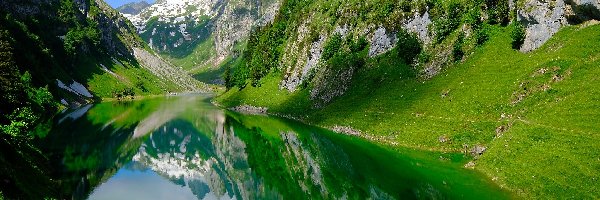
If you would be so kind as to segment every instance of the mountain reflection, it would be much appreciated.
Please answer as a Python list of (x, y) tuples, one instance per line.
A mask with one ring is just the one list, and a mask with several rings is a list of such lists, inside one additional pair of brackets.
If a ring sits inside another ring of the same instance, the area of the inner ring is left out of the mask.
[[(460, 168), (460, 164), (448, 163), (437, 160), (419, 160), (410, 156), (404, 156), (358, 139), (334, 134), (322, 129), (275, 117), (244, 115), (222, 110), (210, 105), (208, 96), (188, 96), (150, 99), (131, 102), (108, 102), (65, 113), (46, 139), (45, 151), (49, 153), (56, 167), (62, 169), (53, 174), (61, 183), (61, 197), (77, 199), (305, 199), (394, 199), (451, 198), (455, 197), (468, 198), (485, 196), (500, 198), (505, 197), (504, 193), (473, 173)], [(467, 192), (476, 184), (480, 192)]]

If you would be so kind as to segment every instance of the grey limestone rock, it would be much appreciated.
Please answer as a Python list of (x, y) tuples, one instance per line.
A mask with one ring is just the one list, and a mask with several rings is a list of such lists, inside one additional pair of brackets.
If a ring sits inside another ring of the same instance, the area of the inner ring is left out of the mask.
[(560, 1), (551, 2), (535, 0), (526, 1), (525, 8), (518, 10), (518, 20), (526, 26), (526, 38), (520, 50), (524, 52), (528, 52), (536, 49), (540, 47), (564, 26), (568, 24), (565, 15), (565, 9), (566, 9), (564, 1)]
[(382, 27), (378, 27), (380, 28), (376, 29), (372, 37), (370, 46), (369, 51), (369, 56), (372, 57), (382, 54), (386, 52), (395, 47), (397, 40), (396, 34), (387, 32), (386, 28)]
[(429, 27), (432, 22), (430, 18), (429, 13), (427, 10), (423, 15), (419, 14), (421, 13), (415, 12), (413, 17), (403, 23), (402, 27), (411, 32), (415, 33), (421, 41), (422, 41), (426, 44), (430, 44), (432, 40), (429, 31)]
[(600, 20), (600, 1), (596, 0), (527, 0), (525, 3), (524, 8), (520, 8), (517, 12), (517, 19), (526, 26), (526, 38), (520, 50), (523, 52), (528, 52), (539, 48), (564, 26), (571, 24), (576, 24), (593, 19)]

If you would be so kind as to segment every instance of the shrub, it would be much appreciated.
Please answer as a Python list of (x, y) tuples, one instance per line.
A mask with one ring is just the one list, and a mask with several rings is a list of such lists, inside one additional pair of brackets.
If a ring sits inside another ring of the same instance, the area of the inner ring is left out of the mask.
[(397, 35), (398, 39), (397, 46), (399, 59), (400, 57), (405, 63), (410, 64), (414, 61), (417, 56), (421, 53), (422, 49), (422, 44), (414, 33), (410, 33), (407, 31), (403, 29), (401, 29), (398, 33)]
[(489, 23), (494, 24), (501, 24), (505, 25), (509, 22), (509, 18), (510, 12), (508, 0), (486, 0), (485, 3), (487, 7), (488, 19), (489, 17)]
[(23, 136), (30, 130), (33, 128), (40, 117), (38, 114), (34, 113), (30, 107), (25, 107), (21, 108), (18, 108), (14, 110), (12, 114), (7, 117), (10, 121), (10, 124), (4, 125), (0, 125), (1, 131), (14, 137)]
[(76, 15), (76, 10), (74, 2), (70, 0), (61, 0), (60, 5), (60, 7), (58, 11), (58, 16), (61, 21), (69, 25), (73, 25), (77, 22)]
[(443, 13), (438, 19), (433, 21), (433, 30), (435, 34), (435, 42), (439, 43), (442, 41), (460, 25), (460, 21), (461, 17), (462, 7), (459, 1), (450, 1), (445, 8)]
[(465, 23), (470, 25), (473, 29), (479, 29), (482, 23), (481, 22), (481, 9), (478, 8), (480, 7), (473, 7), (475, 8), (471, 8), (464, 16), (464, 21)]
[(513, 49), (520, 49), (521, 47), (524, 42), (526, 34), (525, 29), (525, 27), (519, 22), (515, 20), (511, 23), (511, 31), (512, 45)]
[(425, 63), (429, 62), (431, 58), (431, 55), (426, 52), (427, 51), (422, 51), (421, 53), (417, 55), (418, 63), (422, 64)]
[(399, 5), (398, 7), (404, 12), (411, 12), (411, 1), (409, 0), (401, 0), (399, 1)]
[(66, 52), (70, 55), (75, 55), (77, 47), (82, 43), (84, 38), (85, 38), (85, 31), (83, 31), (79, 29), (74, 28), (74, 29), (69, 30), (65, 36), (64, 43), (64, 48)]
[[(2, 116), (2, 124), (0, 124), (0, 131), (8, 134), (14, 137), (19, 136), (24, 136), (36, 126), (44, 118), (50, 115), (55, 111), (53, 98), (47, 87), (36, 88), (31, 84), (32, 76), (27, 72), (26, 72), (20, 76), (20, 80), (13, 80), (21, 83), (12, 86), (17, 86), (18, 91), (12, 90), (6, 91), (9, 93), (16, 92), (26, 94), (24, 95), (19, 95), (17, 101), (21, 101), (19, 105), (10, 105), (5, 108), (8, 115)], [(19, 73), (15, 71), (14, 73)]]
[(485, 43), (489, 38), (489, 27), (487, 24), (483, 24), (480, 28), (474, 31), (475, 36), (474, 34), (475, 40), (477, 45), (481, 45)]
[(464, 34), (461, 32), (458, 37), (458, 38), (454, 44), (452, 53), (453, 55), (454, 61), (458, 61), (462, 59), (464, 55), (463, 46), (464, 38)]
[(226, 89), (228, 90), (234, 86), (235, 86), (233, 79), (232, 72), (231, 72), (232, 70), (230, 65), (226, 65), (225, 68), (224, 72), (222, 76), (223, 76), (223, 81), (224, 79)]
[(353, 52), (359, 52), (367, 48), (368, 44), (368, 43), (367, 39), (363, 36), (362, 36), (358, 38), (358, 41), (350, 43), (350, 51)]
[(442, 17), (433, 21), (433, 29), (434, 35), (435, 33), (434, 39), (436, 43), (439, 43), (445, 39), (453, 30), (453, 29), (447, 19), (448, 18)]
[(150, 91), (146, 88), (146, 87), (143, 81), (139, 80), (135, 83), (136, 88), (139, 88), (141, 91), (146, 93)]
[(323, 48), (323, 52), (321, 58), (322, 60), (326, 61), (333, 57), (337, 52), (339, 52), (342, 46), (342, 36), (339, 34), (334, 34), (326, 43)]

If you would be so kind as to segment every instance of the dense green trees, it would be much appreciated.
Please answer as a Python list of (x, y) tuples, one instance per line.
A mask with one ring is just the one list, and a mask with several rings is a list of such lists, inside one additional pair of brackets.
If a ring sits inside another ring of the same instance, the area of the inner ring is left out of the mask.
[(247, 81), (250, 80), (252, 86), (256, 87), (260, 85), (260, 79), (264, 77), (272, 71), (278, 70), (279, 61), (283, 53), (284, 44), (287, 38), (285, 35), (288, 21), (283, 20), (282, 21), (278, 21), (252, 31), (248, 40), (247, 47), (242, 54), (242, 58), (243, 62), (235, 66), (226, 66), (224, 75), (225, 85), (229, 88), (236, 86), (242, 89), (247, 86)]
[[(0, 199), (5, 195), (10, 198), (40, 199), (44, 196), (38, 196), (48, 188), (49, 179), (43, 176), (43, 166), (39, 165), (45, 160), (42, 154), (31, 143), (32, 137), (45, 135), (51, 122), (47, 121), (56, 111), (56, 105), (47, 87), (37, 87), (32, 84), (32, 76), (27, 72), (20, 73), (21, 69), (14, 60), (12, 45), (16, 42), (5, 28), (0, 23), (0, 130), (0, 148), (2, 152), (0, 156), (0, 176), (3, 180), (1, 187), (4, 193), (0, 195)], [(19, 166), (20, 173), (15, 173), (15, 168), (11, 166)], [(25, 187), (22, 183), (30, 183)]]
[(28, 72), (20, 73), (19, 69), (13, 59), (11, 43), (12, 38), (8, 35), (8, 31), (4, 30), (0, 28), (0, 87), (2, 94), (0, 98), (0, 112), (3, 114), (0, 117), (0, 131), (4, 134), (8, 134), (15, 137), (25, 136), (28, 132), (33, 130), (37, 124), (53, 113), (54, 107), (52, 96), (47, 87), (36, 88), (32, 84), (31, 76)]
[[(61, 3), (60, 8), (58, 11), (59, 19), (68, 27), (68, 31), (64, 37), (64, 49), (68, 55), (77, 55), (77, 48), (81, 46), (86, 44), (94, 46), (98, 46), (100, 42), (100, 33), (98, 29), (98, 23), (90, 18), (87, 18), (84, 20), (79, 19), (77, 14), (75, 2), (71, 0), (62, 0)], [(95, 16), (99, 12), (97, 7), (91, 6), (90, 11), (90, 16)]]

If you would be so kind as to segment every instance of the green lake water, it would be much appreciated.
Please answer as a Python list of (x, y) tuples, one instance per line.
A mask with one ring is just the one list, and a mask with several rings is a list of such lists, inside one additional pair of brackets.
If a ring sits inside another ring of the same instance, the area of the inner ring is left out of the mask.
[(212, 105), (208, 95), (189, 95), (185, 96), (155, 98), (128, 102), (107, 102), (65, 111), (57, 117), (50, 133), (40, 143), (41, 151), (50, 158), (50, 165), (54, 170), (50, 176), (59, 183), (59, 197), (66, 199), (308, 199), (506, 199), (512, 196), (477, 172), (462, 168), (469, 158), (461, 154), (449, 154), (385, 148), (355, 137), (342, 135), (294, 121), (265, 115), (245, 115), (221, 109)]

